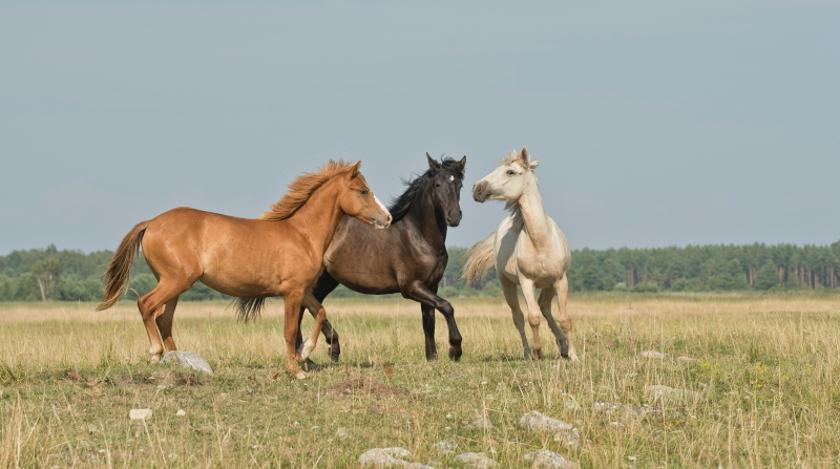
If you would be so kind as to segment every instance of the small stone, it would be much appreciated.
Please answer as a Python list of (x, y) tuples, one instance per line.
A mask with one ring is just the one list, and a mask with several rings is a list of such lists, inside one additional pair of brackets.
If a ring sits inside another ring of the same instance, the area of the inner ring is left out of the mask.
[(470, 452), (459, 454), (453, 459), (467, 467), (478, 469), (485, 469), (495, 467), (498, 465), (495, 461), (482, 453)]
[(554, 434), (555, 441), (559, 441), (572, 445), (577, 444), (579, 437), (578, 431), (573, 425), (545, 415), (537, 411), (533, 411), (522, 416), (519, 422), (520, 426), (527, 430), (538, 433), (545, 433)]
[(185, 410), (181, 409), (180, 409), (176, 412), (176, 416), (181, 417), (187, 416)]
[(164, 353), (160, 363), (164, 364), (168, 364), (172, 363), (201, 372), (208, 374), (213, 374), (213, 371), (207, 361), (198, 354), (194, 352), (176, 351), (168, 351)]
[(406, 461), (405, 459), (410, 457), (411, 453), (407, 449), (399, 447), (393, 447), (389, 448), (375, 448), (367, 450), (360, 455), (359, 459), (359, 463), (362, 467), (373, 468), (390, 468), (413, 469), (433, 469), (432, 466)]
[(685, 389), (675, 388), (664, 385), (650, 385), (645, 387), (645, 391), (651, 401), (655, 402), (666, 403), (693, 401), (700, 399), (701, 397), (700, 393)]
[(98, 428), (94, 425), (90, 424), (92, 425), (88, 425), (87, 428), (88, 433), (93, 434), (97, 432), (98, 430)]
[(666, 355), (663, 353), (657, 351), (651, 350), (647, 350), (649, 351), (643, 351), (639, 353), (639, 356), (643, 358), (656, 359), (664, 359)]
[(153, 411), (150, 409), (131, 409), (129, 413), (129, 418), (132, 420), (145, 420), (152, 416)]
[(615, 403), (600, 401), (596, 401), (593, 406), (594, 412), (609, 414), (621, 413), (628, 417), (642, 417), (646, 415), (649, 409), (642, 407), (629, 404)]
[(578, 465), (559, 454), (548, 450), (542, 449), (544, 450), (534, 451), (526, 453), (524, 457), (525, 461), (532, 462), (531, 467), (534, 469), (574, 469), (578, 468)]
[(680, 356), (675, 359), (679, 362), (684, 363), (693, 363), (698, 361), (697, 359), (692, 357), (686, 356)]
[(486, 413), (487, 412), (480, 412), (476, 411), (473, 416), (468, 425), (470, 428), (475, 429), (483, 430), (485, 431), (494, 428), (494, 426)]
[(457, 445), (450, 441), (444, 440), (438, 442), (433, 445), (433, 449), (438, 453), (444, 455), (453, 453), (457, 449)]

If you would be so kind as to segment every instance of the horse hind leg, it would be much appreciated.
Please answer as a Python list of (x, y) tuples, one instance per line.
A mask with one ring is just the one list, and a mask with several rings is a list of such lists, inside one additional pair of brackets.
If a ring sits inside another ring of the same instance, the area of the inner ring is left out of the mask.
[(567, 299), (568, 301), (568, 279), (566, 274), (564, 277), (555, 283), (554, 288), (556, 294), (555, 299), (557, 306), (557, 312), (559, 325), (564, 334), (568, 348), (568, 354), (563, 356), (568, 358), (575, 363), (579, 360), (575, 350), (572, 339), (572, 322), (568, 310)]
[(546, 288), (541, 291), (538, 301), (541, 311), (550, 329), (555, 337), (560, 353), (563, 358), (569, 358), (569, 346), (568, 341), (564, 332), (558, 325), (553, 316), (551, 310), (551, 305), (555, 296), (555, 292), (554, 288)]
[[(161, 281), (158, 285), (149, 292), (142, 296), (138, 301), (138, 308), (149, 338), (150, 346), (149, 351), (151, 363), (159, 361), (164, 350), (164, 345), (161, 338), (161, 332), (158, 328), (156, 319), (161, 314), (165, 313), (163, 306), (180, 295), (186, 288), (181, 288), (175, 284), (171, 284)], [(172, 311), (174, 315), (174, 305)]]
[(172, 334), (172, 328), (175, 310), (176, 309), (179, 297), (177, 296), (165, 304), (163, 314), (156, 317), (156, 323), (158, 328), (166, 351), (173, 351), (177, 350)]
[(525, 331), (524, 325), (525, 321), (517, 293), (516, 285), (514, 283), (500, 275), (499, 278), (506, 302), (511, 310), (513, 322), (516, 328), (519, 333), (523, 348), (523, 353), (526, 360), (531, 358), (531, 351)]

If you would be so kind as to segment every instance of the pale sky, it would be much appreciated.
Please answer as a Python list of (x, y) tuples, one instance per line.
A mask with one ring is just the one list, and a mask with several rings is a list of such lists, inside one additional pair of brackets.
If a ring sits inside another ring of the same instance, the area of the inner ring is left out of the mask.
[(134, 223), (182, 204), (240, 216), (257, 216), (284, 193), (286, 185), (301, 172), (315, 169), (329, 158), (360, 159), (371, 186), (383, 202), (402, 192), (401, 180), (426, 168), (424, 153), (468, 156), (463, 225), (450, 231), (450, 245), (467, 246), (487, 235), (503, 217), (502, 205), (473, 203), (468, 188), (514, 147), (525, 145), (542, 163), (538, 169), (546, 210), (566, 232), (574, 248), (763, 242), (829, 243), (840, 239), (840, 1), (823, 0), (571, 2), (484, 1), (444, 2), (231, 2), (0, 2), (0, 253), (50, 244), (77, 250), (113, 249)]

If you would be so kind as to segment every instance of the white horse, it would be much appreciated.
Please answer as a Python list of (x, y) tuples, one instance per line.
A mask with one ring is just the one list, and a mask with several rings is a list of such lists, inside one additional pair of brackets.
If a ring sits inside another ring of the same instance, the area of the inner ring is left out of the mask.
[[(534, 170), (540, 162), (530, 158), (526, 148), (519, 151), (514, 150), (506, 157), (501, 165), (473, 186), (473, 198), (480, 203), (488, 199), (505, 201), (509, 215), (502, 220), (495, 233), (472, 247), (468, 252), (465, 267), (465, 277), (469, 283), (484, 276), (495, 265), (505, 298), (511, 310), (514, 323), (520, 334), (526, 359), (532, 356), (524, 328), (524, 319), (517, 292), (517, 284), (521, 287), (526, 305), (527, 317), (533, 333), (533, 357), (542, 358), (542, 347), (539, 333), (540, 315), (544, 317), (555, 337), (562, 357), (577, 361), (577, 356), (571, 341), (571, 321), (567, 309), (568, 284), (567, 273), (571, 260), (571, 253), (567, 239), (557, 225), (544, 211)], [(552, 314), (551, 309), (552, 301), (556, 305), (559, 327)], [(535, 288), (543, 289), (537, 299)]]

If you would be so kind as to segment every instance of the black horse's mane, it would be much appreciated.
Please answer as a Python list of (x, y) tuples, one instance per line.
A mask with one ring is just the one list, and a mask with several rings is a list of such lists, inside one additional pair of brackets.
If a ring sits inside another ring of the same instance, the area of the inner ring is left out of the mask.
[[(389, 211), (393, 218), (393, 222), (400, 220), (408, 213), (413, 203), (424, 188), (430, 184), (436, 171), (430, 168), (422, 174), (410, 180), (405, 182), (407, 188), (404, 193), (394, 199), (391, 204)], [(447, 157), (443, 157), (441, 164), (442, 168), (456, 174), (459, 178), (463, 179), (464, 173), (457, 160)]]

